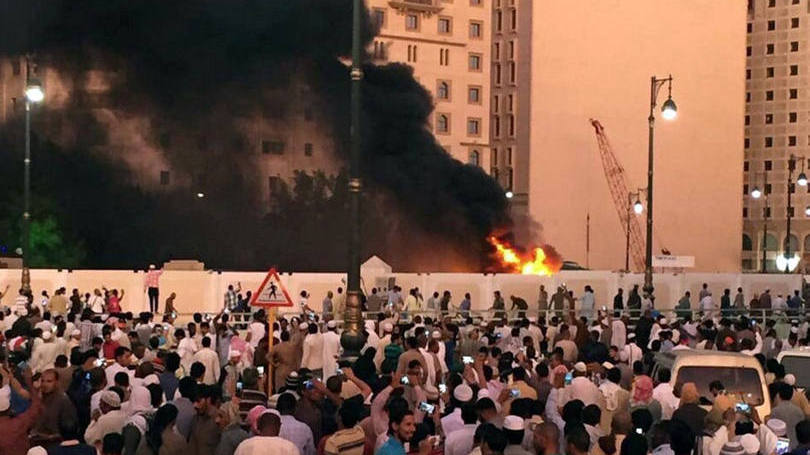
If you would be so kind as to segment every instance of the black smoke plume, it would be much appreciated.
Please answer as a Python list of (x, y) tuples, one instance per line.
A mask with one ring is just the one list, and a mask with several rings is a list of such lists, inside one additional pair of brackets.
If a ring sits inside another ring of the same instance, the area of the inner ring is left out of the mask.
[[(77, 88), (87, 84), (94, 70), (106, 75), (107, 89), (102, 100), (88, 100), (74, 90), (68, 104), (56, 109), (46, 107), (43, 118), (75, 131), (75, 142), (63, 144), (40, 128), (39, 147), (107, 170), (87, 176), (84, 184), (97, 178), (114, 192), (137, 191), (136, 209), (121, 213), (143, 229), (127, 229), (127, 236), (115, 235), (116, 225), (108, 220), (96, 220), (101, 230), (85, 243), (91, 248), (84, 266), (131, 267), (148, 258), (197, 257), (214, 267), (261, 269), (272, 263), (295, 270), (341, 270), (345, 263), (346, 220), (343, 207), (331, 207), (334, 218), (315, 225), (330, 243), (302, 235), (289, 219), (265, 214), (267, 209), (258, 207), (263, 181), (240, 121), (274, 112), (269, 121), (282, 130), (292, 112), (310, 101), (319, 113), (319, 126), (333, 135), (336, 155), (344, 160), (348, 153), (349, 69), (338, 59), (350, 53), (352, 0), (0, 0), (0, 56), (31, 55), (37, 64), (55, 71)], [(488, 263), (487, 234), (510, 225), (502, 189), (480, 169), (451, 159), (437, 144), (427, 125), (433, 103), (428, 92), (416, 82), (409, 67), (397, 64), (379, 66), (366, 63), (363, 110), (363, 175), (368, 193), (364, 200), (364, 255), (380, 254), (400, 270), (482, 270)], [(203, 186), (207, 195), (205, 205), (190, 204), (182, 191), (157, 195), (135, 187), (121, 163), (133, 163), (133, 156), (118, 160), (100, 156), (82, 141), (89, 135), (109, 136), (109, 125), (101, 124), (85, 108), (94, 101), (117, 112), (151, 119), (151, 141), (174, 172), (189, 176), (192, 185)], [(82, 222), (71, 219), (71, 210), (64, 210), (76, 238), (84, 235)], [(305, 255), (283, 250), (291, 241), (314, 253)], [(367, 43), (375, 33), (366, 14), (363, 37)], [(119, 177), (113, 183), (98, 175), (108, 172)], [(68, 178), (62, 191), (69, 194), (73, 185)], [(13, 134), (3, 134), (12, 144), (20, 138)], [(93, 198), (82, 202), (92, 212)], [(139, 244), (137, 248), (124, 247), (126, 242)]]

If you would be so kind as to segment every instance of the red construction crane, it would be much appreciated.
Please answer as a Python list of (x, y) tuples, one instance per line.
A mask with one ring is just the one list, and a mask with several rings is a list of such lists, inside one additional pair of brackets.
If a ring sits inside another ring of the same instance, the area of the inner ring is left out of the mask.
[(626, 174), (613, 152), (603, 127), (598, 120), (590, 119), (590, 123), (594, 127), (599, 148), (601, 160), (608, 185), (619, 217), (620, 223), (628, 240), (629, 255), (632, 259), (632, 263), (636, 271), (643, 271), (645, 266), (645, 258), (643, 248), (645, 244), (644, 239), (640, 225), (636, 217), (631, 215), (631, 203)]

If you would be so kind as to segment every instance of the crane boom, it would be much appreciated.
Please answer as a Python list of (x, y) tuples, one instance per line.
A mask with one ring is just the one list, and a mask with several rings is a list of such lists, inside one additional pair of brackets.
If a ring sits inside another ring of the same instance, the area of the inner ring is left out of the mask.
[(630, 204), (628, 200), (629, 193), (626, 174), (615, 156), (603, 127), (598, 120), (590, 119), (590, 123), (594, 128), (600, 153), (600, 157), (605, 175), (619, 218), (624, 233), (629, 236), (629, 247), (633, 265), (636, 271), (643, 271), (645, 265), (643, 248), (644, 240), (639, 222), (635, 216), (629, 216)]

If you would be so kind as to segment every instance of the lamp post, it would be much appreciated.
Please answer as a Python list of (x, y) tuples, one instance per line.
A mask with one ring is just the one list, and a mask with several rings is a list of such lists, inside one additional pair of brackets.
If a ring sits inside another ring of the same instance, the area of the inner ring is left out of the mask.
[(350, 118), (350, 148), (349, 171), (349, 217), (350, 229), (348, 249), (347, 288), (346, 304), (343, 317), (344, 321), (341, 343), (344, 359), (352, 360), (358, 357), (364, 344), (360, 329), (362, 315), (360, 305), (360, 202), (362, 187), (360, 175), (361, 136), (360, 127), (361, 92), (363, 75), (362, 66), (362, 22), (364, 10), (362, 0), (353, 0), (352, 48)]
[[(24, 201), (23, 224), (23, 247), (22, 256), (23, 264), (21, 280), (21, 288), (27, 293), (31, 292), (30, 281), (30, 272), (29, 268), (30, 256), (29, 252), (30, 248), (30, 171), (31, 162), (30, 141), (30, 127), (31, 105), (44, 101), (44, 92), (41, 84), (38, 79), (27, 77), (25, 92), (25, 145), (24, 168)], [(30, 74), (30, 67), (26, 74)]]
[(796, 184), (807, 187), (808, 181), (804, 170), (804, 166), (807, 159), (803, 156), (799, 156), (791, 154), (788, 161), (788, 174), (787, 197), (786, 222), (786, 227), (787, 233), (784, 246), (785, 252), (784, 251), (785, 266), (784, 273), (791, 273), (790, 267), (791, 247), (791, 222), (793, 215), (791, 202), (792, 198), (793, 172), (796, 167), (796, 160), (800, 158), (802, 159), (802, 170), (797, 179)]
[(750, 194), (754, 199), (758, 199), (764, 195), (765, 196), (764, 203), (763, 217), (764, 221), (763, 231), (762, 250), (761, 273), (766, 273), (767, 271), (766, 265), (767, 257), (767, 246), (768, 224), (768, 219), (770, 214), (769, 199), (769, 193), (767, 180), (768, 172), (763, 170), (763, 189), (761, 190), (755, 185)]
[[(630, 237), (631, 227), (631, 211), (638, 215), (642, 213), (644, 209), (643, 205), (640, 200), (641, 193), (646, 189), (640, 188), (633, 192), (628, 192), (628, 200), (626, 210), (626, 240), (625, 263), (625, 272), (630, 273), (629, 264)], [(635, 203), (633, 200), (635, 197)]]
[(668, 86), (668, 97), (662, 106), (662, 117), (666, 120), (673, 120), (677, 115), (677, 107), (671, 96), (672, 82), (673, 78), (670, 74), (668, 77), (660, 79), (654, 76), (651, 77), (650, 109), (648, 120), (648, 160), (647, 193), (646, 236), (646, 245), (644, 286), (643, 289), (651, 298), (654, 290), (652, 272), (652, 248), (653, 226), (653, 188), (654, 166), (654, 142), (655, 110), (657, 103), (657, 97), (660, 90), (665, 84)]

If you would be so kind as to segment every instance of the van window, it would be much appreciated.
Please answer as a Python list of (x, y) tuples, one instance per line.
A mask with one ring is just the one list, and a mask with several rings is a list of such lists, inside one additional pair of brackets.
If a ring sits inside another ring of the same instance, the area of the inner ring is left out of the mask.
[(781, 363), (784, 367), (786, 373), (793, 374), (796, 378), (796, 387), (802, 388), (806, 388), (810, 387), (810, 357), (786, 355), (782, 357)]
[(729, 367), (697, 366), (683, 366), (677, 370), (676, 383), (680, 385), (691, 382), (696, 384), (700, 396), (713, 401), (713, 397), (709, 390), (709, 384), (716, 380), (722, 383), (728, 394), (733, 395), (736, 402), (745, 402), (757, 406), (764, 404), (764, 398), (762, 394), (762, 384), (757, 370), (751, 368)]

